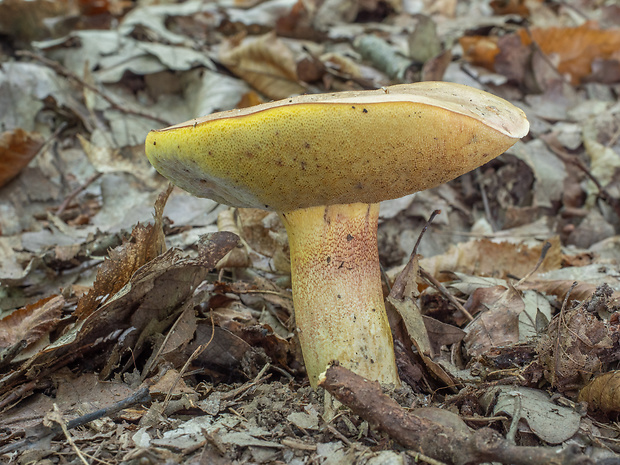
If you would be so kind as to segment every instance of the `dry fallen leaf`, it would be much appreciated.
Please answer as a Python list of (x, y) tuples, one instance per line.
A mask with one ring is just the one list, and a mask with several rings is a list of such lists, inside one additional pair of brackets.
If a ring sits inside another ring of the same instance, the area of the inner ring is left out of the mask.
[(23, 340), (28, 346), (53, 330), (60, 319), (65, 300), (62, 296), (55, 295), (40, 300), (37, 302), (15, 311), (4, 318), (0, 321), (0, 349), (11, 346)]
[(596, 377), (581, 390), (579, 394), (579, 401), (588, 403), (589, 408), (609, 412), (616, 412), (620, 411), (620, 371), (612, 371)]
[[(522, 52), (517, 51), (518, 46), (509, 34), (501, 38), (484, 36), (468, 36), (458, 39), (464, 51), (464, 57), (467, 61), (492, 71), (500, 72), (496, 65), (496, 58), (504, 51), (504, 47), (509, 47), (514, 50), (509, 54), (525, 58), (518, 61), (529, 66), (527, 58), (530, 52), (531, 46), (534, 42), (555, 66), (560, 74), (569, 76), (572, 84), (577, 85), (593, 73), (593, 64), (600, 68), (601, 64), (601, 60), (614, 62), (607, 65), (613, 68), (614, 64), (620, 62), (620, 30), (614, 29), (602, 30), (593, 22), (588, 22), (578, 27), (559, 27), (520, 29), (515, 33), (520, 40)], [(518, 74), (524, 76), (527, 70), (523, 69)], [(600, 69), (596, 70), (600, 75)]]
[(173, 188), (169, 188), (159, 196), (155, 204), (155, 220), (153, 224), (145, 225), (137, 224), (132, 231), (132, 240), (110, 251), (109, 258), (104, 261), (97, 272), (97, 277), (91, 290), (79, 300), (75, 314), (79, 319), (83, 319), (91, 314), (95, 309), (111, 299), (117, 292), (125, 286), (136, 270), (165, 251), (165, 241), (162, 226), (163, 208)]
[(595, 307), (605, 305), (603, 300), (608, 301), (612, 298), (609, 292), (602, 293), (598, 292), (597, 301), (585, 301), (576, 308), (562, 311), (554, 317), (548, 327), (547, 332), (539, 341), (537, 346), (540, 362), (545, 368), (544, 374), (546, 379), (561, 392), (567, 395), (571, 395), (580, 388), (595, 374), (601, 371), (611, 352), (618, 351), (618, 341), (614, 342), (609, 325), (597, 315), (596, 308), (591, 308), (592, 302), (596, 302)]
[[(459, 272), (479, 276), (490, 276), (498, 278), (504, 278), (508, 275), (523, 277), (535, 267), (541, 255), (542, 245), (533, 247), (523, 244), (516, 244), (508, 242), (497, 242), (487, 239), (482, 239), (457, 244), (450, 247), (448, 251), (444, 254), (420, 260), (420, 265), (430, 274), (436, 277), (441, 277), (441, 271)], [(561, 250), (559, 238), (555, 237), (548, 240), (552, 245), (537, 272), (538, 273), (561, 268)]]
[[(491, 349), (517, 343), (519, 339), (519, 316), (525, 307), (521, 294), (512, 287), (507, 289), (502, 286), (487, 288), (480, 288), (473, 293), (472, 299), (483, 312), (464, 329), (467, 333), (464, 339), (465, 347), (468, 355), (474, 357), (482, 355)], [(476, 308), (469, 308), (470, 313), (476, 313)]]
[(556, 55), (558, 59), (557, 69), (560, 73), (569, 75), (573, 84), (579, 84), (581, 80), (592, 73), (592, 62), (597, 59), (620, 61), (620, 30), (601, 30), (594, 22), (587, 22), (581, 26), (572, 28), (560, 27), (542, 28), (533, 28), (530, 33), (524, 29), (517, 31), (523, 44), (527, 46), (534, 41), (547, 56)]
[(14, 130), (3, 132), (0, 136), (0, 187), (6, 184), (18, 174), (36, 155), (44, 143), (43, 138), (40, 134), (33, 132), (28, 132), (20, 128)]
[(296, 64), (291, 50), (273, 33), (268, 33), (256, 39), (246, 39), (240, 44), (235, 46), (232, 42), (228, 42), (228, 47), (221, 50), (219, 58), (221, 62), (235, 74), (261, 93), (272, 99), (282, 99), (292, 95), (304, 93), (306, 89), (299, 82), (296, 71)]

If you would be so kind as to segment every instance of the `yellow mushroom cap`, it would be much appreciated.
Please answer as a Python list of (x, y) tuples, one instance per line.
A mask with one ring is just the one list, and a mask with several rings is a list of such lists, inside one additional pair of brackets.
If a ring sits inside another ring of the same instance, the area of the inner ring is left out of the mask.
[(232, 206), (266, 208), (278, 211), (287, 211), (321, 205), (379, 202), (436, 186), (455, 178), (495, 158), (528, 133), (529, 125), (523, 111), (499, 97), (467, 86), (441, 82), (424, 82), (393, 86), (378, 90), (300, 96), (243, 109), (218, 113), (149, 133), (146, 142), (146, 153), (152, 165), (173, 183), (199, 197), (207, 197)]

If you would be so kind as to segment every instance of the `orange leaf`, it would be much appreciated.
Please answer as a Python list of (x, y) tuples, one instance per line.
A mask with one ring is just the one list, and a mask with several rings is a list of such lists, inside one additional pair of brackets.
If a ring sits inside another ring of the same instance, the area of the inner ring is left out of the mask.
[(459, 42), (463, 50), (463, 55), (466, 60), (477, 66), (483, 67), (491, 71), (494, 71), (494, 64), (496, 56), (499, 54), (500, 50), (497, 43), (497, 37), (479, 36), (464, 36), (459, 39)]
[(0, 135), (0, 187), (6, 184), (17, 175), (31, 161), (41, 148), (44, 142), (42, 136), (35, 132), (30, 133), (20, 128), (14, 130), (5, 132)]
[(558, 71), (563, 74), (569, 74), (573, 84), (579, 84), (583, 78), (592, 74), (592, 62), (597, 59), (604, 60), (614, 59), (620, 61), (620, 30), (600, 30), (595, 23), (589, 22), (579, 27), (569, 28), (556, 27), (541, 29), (531, 29), (531, 36), (526, 29), (519, 29), (518, 33), (524, 45), (530, 45), (534, 40), (546, 55), (555, 55), (559, 58)]
[(61, 314), (65, 301), (62, 296), (55, 295), (40, 300), (36, 302), (13, 312), (0, 321), (0, 348), (10, 347), (20, 341), (24, 340), (28, 346), (54, 329), (60, 320)]

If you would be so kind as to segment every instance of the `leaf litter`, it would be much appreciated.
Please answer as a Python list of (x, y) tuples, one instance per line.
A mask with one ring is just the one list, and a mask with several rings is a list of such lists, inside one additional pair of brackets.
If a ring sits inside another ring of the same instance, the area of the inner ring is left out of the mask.
[[(0, 460), (10, 463), (138, 463), (405, 463), (428, 460), (463, 463), (457, 447), (475, 438), (492, 437), (502, 446), (495, 451), (468, 449), (469, 462), (542, 463), (560, 443), (566, 463), (590, 463), (618, 457), (618, 364), (620, 359), (618, 218), (620, 125), (618, 121), (620, 11), (600, 2), (485, 1), (399, 2), (308, 1), (133, 3), (120, 1), (59, 3), (12, 1), (0, 2), (0, 33), (8, 39), (0, 49), (0, 433)], [(368, 398), (356, 389), (363, 384), (336, 370), (326, 378), (325, 388), (353, 410), (326, 411), (322, 392), (309, 388), (295, 334), (286, 234), (276, 215), (252, 209), (230, 209), (170, 188), (145, 162), (142, 143), (149, 128), (300, 93), (373, 88), (421, 79), (442, 79), (477, 86), (511, 100), (526, 111), (532, 124), (530, 135), (499, 158), (445, 186), (384, 204), (379, 231), (380, 254), (394, 310), (390, 316), (403, 389)], [(409, 267), (401, 274), (429, 214), (438, 208), (443, 211), (424, 236)], [(403, 425), (424, 426), (415, 443), (402, 433)], [(443, 432), (449, 440), (439, 448), (423, 430)], [(343, 379), (353, 391), (334, 387)], [(552, 245), (539, 263), (545, 241)]]

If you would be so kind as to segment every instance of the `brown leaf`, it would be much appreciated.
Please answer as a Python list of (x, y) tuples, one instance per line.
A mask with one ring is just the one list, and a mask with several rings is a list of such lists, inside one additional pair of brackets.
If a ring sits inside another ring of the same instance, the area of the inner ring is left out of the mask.
[(440, 347), (445, 345), (446, 346), (459, 342), (463, 339), (466, 333), (458, 327), (448, 324), (427, 316), (423, 316), (424, 322), (433, 351), (436, 354), (440, 353)]
[[(468, 355), (474, 357), (482, 355), (493, 348), (515, 343), (519, 341), (519, 315), (525, 307), (522, 297), (519, 292), (512, 287), (508, 289), (502, 286), (487, 288), (479, 288), (472, 296), (479, 306), (488, 308), (466, 327), (465, 345)], [(474, 313), (474, 309), (470, 309), (470, 313)]]
[(161, 350), (162, 355), (166, 354), (175, 350), (191, 341), (194, 336), (195, 331), (197, 327), (196, 316), (193, 306), (188, 305), (175, 323), (170, 333), (167, 337), (164, 345)]
[(569, 395), (578, 389), (603, 367), (603, 362), (602, 358), (613, 345), (608, 329), (603, 321), (596, 315), (588, 311), (586, 302), (576, 308), (562, 312), (554, 317), (549, 325), (547, 332), (538, 342), (537, 349), (541, 363), (545, 368), (545, 378), (562, 393)]
[(438, 55), (428, 60), (424, 65), (422, 71), (422, 81), (441, 81), (448, 67), (452, 60), (452, 52), (449, 50), (445, 50)]
[(587, 402), (589, 408), (606, 412), (620, 412), (620, 371), (614, 371), (605, 373), (596, 377), (579, 392), (579, 402)]
[(41, 148), (44, 142), (43, 138), (40, 134), (33, 132), (27, 132), (20, 128), (14, 130), (3, 132), (0, 136), (0, 187), (6, 184), (12, 179), (19, 174), (22, 169), (31, 161)]
[(131, 240), (110, 251), (109, 258), (104, 261), (97, 272), (97, 277), (91, 290), (79, 300), (75, 314), (79, 319), (83, 319), (90, 315), (95, 309), (111, 299), (115, 294), (125, 286), (136, 270), (165, 251), (165, 242), (162, 224), (163, 209), (172, 190), (172, 185), (159, 196), (155, 204), (154, 224), (145, 225), (137, 224), (132, 231)]
[[(497, 242), (487, 239), (482, 239), (451, 246), (448, 251), (444, 254), (421, 260), (421, 266), (431, 275), (440, 278), (442, 271), (460, 272), (477, 276), (486, 276), (498, 278), (504, 278), (510, 275), (523, 277), (534, 268), (540, 257), (542, 245), (531, 247), (524, 244), (515, 244), (508, 242)], [(536, 273), (540, 273), (560, 268), (562, 256), (559, 237), (554, 237), (549, 240), (552, 246)]]
[[(514, 79), (524, 79), (527, 73), (527, 67), (519, 70), (519, 66), (526, 64), (532, 43), (536, 44), (548, 58), (556, 64), (557, 70), (560, 74), (570, 76), (572, 84), (578, 84), (593, 74), (593, 64), (605, 60), (620, 61), (620, 29), (601, 30), (594, 22), (587, 22), (581, 26), (572, 28), (560, 27), (520, 29), (515, 33), (521, 43), (520, 47), (511, 35), (507, 35), (500, 39), (495, 37), (477, 36), (462, 37), (459, 41), (464, 51), (464, 58), (474, 64), (496, 72), (508, 72), (507, 76)], [(516, 58), (513, 62), (509, 57)]]
[(542, 3), (542, 0), (491, 0), (490, 5), (495, 15), (518, 15), (524, 17), (529, 17), (531, 12), (530, 10), (531, 4)]
[(494, 72), (495, 60), (500, 52), (498, 45), (498, 37), (476, 36), (466, 36), (459, 38), (459, 43), (463, 50), (463, 58), (477, 66), (483, 67)]
[(244, 80), (261, 93), (272, 99), (281, 99), (307, 91), (299, 82), (296, 71), (296, 64), (291, 50), (272, 32), (255, 39), (249, 39), (237, 47), (230, 43), (227, 49), (223, 49), (220, 53), (220, 61), (235, 74)]
[(127, 284), (123, 293), (118, 293), (90, 313), (85, 315), (52, 346), (45, 349), (29, 360), (15, 374), (15, 378), (26, 373), (37, 373), (53, 361), (58, 366), (62, 366), (76, 356), (83, 356), (96, 347), (100, 353), (105, 353), (105, 342), (113, 343), (115, 339), (107, 337), (132, 326), (139, 335), (153, 319), (163, 320), (184, 304), (193, 295), (196, 288), (214, 267), (218, 260), (237, 244), (238, 238), (234, 234), (223, 232), (213, 234), (199, 247), (198, 258), (183, 258), (178, 249), (171, 249), (148, 262), (134, 273)]
[(55, 328), (60, 319), (61, 314), (65, 301), (63, 297), (58, 295), (54, 295), (40, 300), (37, 302), (15, 311), (1, 320), (0, 321), (0, 348), (5, 348), (13, 345), (23, 340), (29, 345), (38, 340)]
[[(569, 302), (578, 301), (584, 301), (590, 299), (599, 285), (584, 282), (578, 283), (573, 289), (574, 280), (530, 280), (520, 285), (520, 290), (531, 289), (547, 295), (553, 295), (557, 297), (559, 301), (563, 301), (568, 291), (570, 290)], [(620, 304), (620, 292), (616, 291), (611, 295), (616, 304)]]
[(534, 41), (547, 56), (555, 55), (560, 59), (557, 68), (560, 73), (570, 75), (573, 84), (579, 84), (584, 78), (592, 73), (592, 64), (595, 59), (620, 59), (620, 30), (601, 30), (594, 22), (587, 22), (581, 26), (572, 28), (563, 27), (535, 28), (531, 30), (531, 36), (525, 28), (517, 31), (525, 47)]

